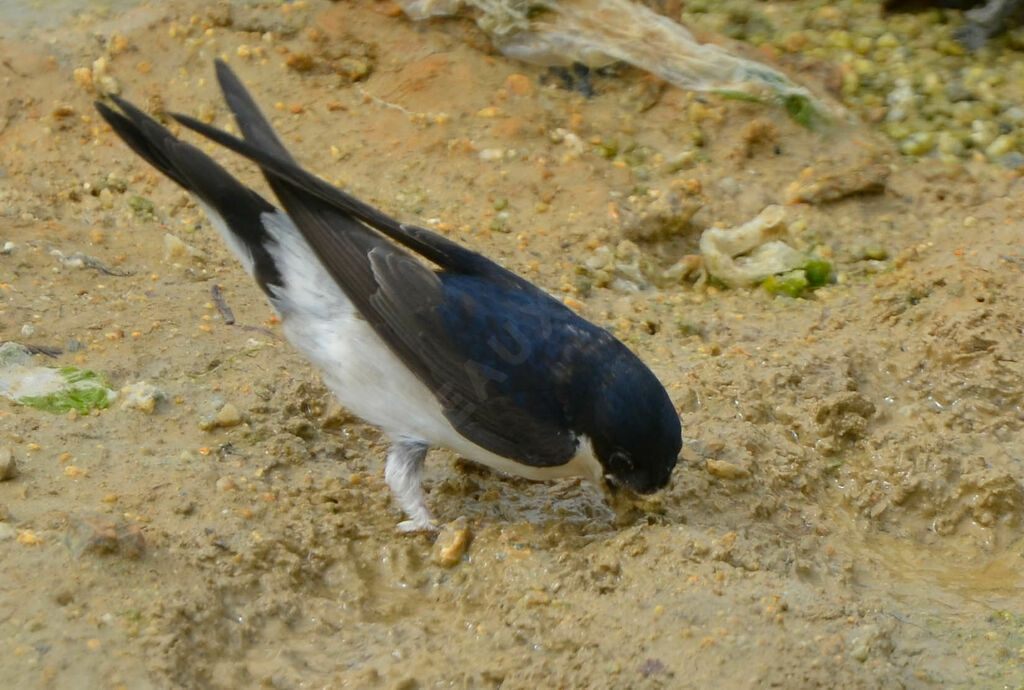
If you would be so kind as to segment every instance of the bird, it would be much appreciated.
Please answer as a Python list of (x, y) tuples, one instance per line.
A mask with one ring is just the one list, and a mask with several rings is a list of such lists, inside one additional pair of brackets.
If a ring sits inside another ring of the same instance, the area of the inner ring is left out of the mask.
[(220, 88), (241, 134), (240, 138), (185, 115), (170, 114), (178, 123), (256, 163), (280, 205), (276, 206), (235, 177), (197, 147), (181, 139), (130, 102), (113, 94), (94, 105), (115, 134), (142, 158), (189, 193), (278, 313), (286, 339), (318, 369), (325, 384), (348, 411), (382, 430), (389, 440), (384, 472), (386, 483), (406, 519), (397, 523), (400, 532), (435, 532), (439, 529), (421, 483), (427, 450), (436, 446), (497, 471), (534, 480), (580, 477), (610, 489), (650, 494), (667, 486), (682, 446), (681, 420), (664, 386), (639, 357), (605, 329), (591, 323), (529, 281), (480, 254), (426, 228), (400, 222), (303, 169), (288, 152), (237, 75), (220, 59), (214, 65)]

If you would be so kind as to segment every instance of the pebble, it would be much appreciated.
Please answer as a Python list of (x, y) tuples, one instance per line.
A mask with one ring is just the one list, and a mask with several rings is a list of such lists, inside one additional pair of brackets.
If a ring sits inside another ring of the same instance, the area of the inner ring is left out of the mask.
[(120, 83), (108, 72), (108, 61), (106, 57), (101, 57), (94, 61), (91, 72), (92, 80), (94, 87), (98, 87), (98, 91), (103, 94), (119, 95), (121, 91)]
[(531, 95), (533, 92), (533, 86), (530, 80), (527, 76), (516, 73), (507, 76), (506, 83), (509, 93), (516, 95)]
[(997, 137), (986, 147), (985, 152), (990, 159), (996, 159), (1009, 153), (1016, 147), (1017, 141), (1015, 136), (1011, 134), (1005, 134)]
[(10, 448), (4, 447), (0, 449), (0, 481), (6, 481), (14, 478), (18, 473), (17, 464)]
[(216, 425), (224, 428), (236, 426), (243, 421), (241, 413), (235, 405), (231, 403), (226, 403), (217, 413), (215, 419)]
[(194, 247), (187, 244), (179, 238), (169, 232), (164, 235), (164, 249), (163, 258), (165, 262), (173, 262), (184, 258), (202, 260), (203, 256), (202, 252)]
[(443, 526), (432, 550), (431, 557), (434, 563), (446, 568), (450, 568), (458, 564), (468, 549), (471, 540), (471, 536), (464, 517)]
[(690, 220), (704, 205), (700, 199), (684, 196), (673, 190), (658, 190), (662, 192), (654, 196), (645, 194), (632, 196), (625, 201), (619, 210), (620, 231), (623, 237), (633, 240), (648, 240), (667, 237), (682, 233), (687, 227)]
[(901, 152), (906, 155), (921, 156), (930, 152), (935, 147), (935, 132), (914, 132), (901, 142), (900, 148)]
[(72, 517), (66, 539), (66, 544), (74, 557), (78, 558), (85, 553), (111, 554), (115, 553), (132, 558), (140, 557), (145, 548), (145, 541), (141, 531), (137, 525), (129, 523), (122, 518), (98, 514), (85, 514)]
[(746, 469), (729, 461), (709, 459), (707, 462), (707, 471), (714, 476), (724, 479), (736, 479), (748, 477), (749, 473)]
[(152, 414), (158, 401), (167, 396), (159, 389), (144, 380), (124, 386), (119, 393), (122, 400), (120, 407), (124, 409), (136, 409), (148, 414)]

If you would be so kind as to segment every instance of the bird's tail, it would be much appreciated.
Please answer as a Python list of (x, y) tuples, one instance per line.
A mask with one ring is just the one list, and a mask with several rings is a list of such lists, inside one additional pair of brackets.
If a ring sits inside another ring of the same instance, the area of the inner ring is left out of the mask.
[(260, 216), (278, 211), (274, 206), (239, 181), (199, 149), (177, 138), (168, 130), (128, 101), (111, 96), (120, 113), (100, 102), (95, 103), (96, 109), (113, 130), (132, 150), (195, 197), (203, 206), (214, 225), (267, 294), (273, 296), (269, 285), (283, 285), (282, 277), (268, 249), (271, 239)]
[(223, 60), (217, 59), (215, 63), (216, 75), (227, 104), (233, 114), (245, 140), (255, 147), (281, 160), (291, 163), (295, 162), (238, 77)]

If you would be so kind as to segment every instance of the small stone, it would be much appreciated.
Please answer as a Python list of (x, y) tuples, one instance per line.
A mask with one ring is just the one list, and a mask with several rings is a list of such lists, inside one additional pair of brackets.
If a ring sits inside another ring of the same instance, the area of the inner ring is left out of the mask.
[(97, 514), (86, 514), (72, 517), (68, 533), (66, 537), (66, 544), (76, 559), (85, 553), (109, 554), (118, 553), (123, 556), (134, 558), (140, 557), (145, 548), (145, 541), (141, 531), (137, 525), (126, 522), (123, 518)]
[(865, 662), (869, 655), (870, 647), (867, 641), (857, 641), (851, 649), (850, 652), (851, 657), (860, 662)]
[(549, 605), (551, 602), (551, 596), (542, 590), (532, 590), (523, 595), (521, 602), (527, 607), (536, 607)]
[(934, 147), (936, 138), (934, 132), (916, 132), (905, 138), (900, 145), (900, 151), (906, 155), (922, 156), (930, 152)]
[(324, 429), (335, 430), (343, 426), (356, 420), (332, 395), (326, 403), (324, 411), (320, 421), (320, 426)]
[(0, 481), (6, 481), (14, 478), (18, 473), (17, 464), (10, 448), (4, 447), (0, 449)]
[(285, 421), (284, 426), (284, 430), (288, 433), (307, 441), (314, 439), (317, 433), (317, 428), (306, 416), (296, 415)]
[(82, 88), (90, 92), (94, 92), (94, 82), (92, 70), (85, 67), (80, 67), (75, 69), (73, 74), (75, 82)]
[(446, 568), (450, 568), (458, 564), (468, 549), (471, 539), (471, 534), (463, 517), (444, 526), (438, 536), (433, 548), (431, 556), (434, 563)]
[(334, 67), (342, 75), (353, 81), (357, 81), (366, 77), (369, 73), (371, 69), (371, 63), (366, 60), (348, 56), (341, 58)]
[(187, 244), (179, 238), (172, 234), (166, 233), (164, 237), (164, 249), (163, 258), (165, 262), (170, 262), (179, 261), (183, 259), (189, 259), (202, 260), (203, 256), (201, 251), (192, 246)]
[(237, 485), (232, 476), (228, 475), (219, 478), (216, 482), (216, 487), (218, 491), (233, 491), (237, 490)]
[(714, 476), (724, 479), (738, 479), (747, 477), (749, 473), (746, 469), (729, 461), (709, 459), (707, 462), (707, 471)]
[(119, 95), (121, 91), (120, 83), (109, 73), (109, 63), (106, 57), (101, 57), (94, 61), (91, 72), (94, 87), (98, 87), (98, 91), (103, 94)]
[(163, 392), (148, 382), (140, 381), (123, 387), (118, 394), (122, 398), (121, 409), (136, 409), (148, 414), (152, 414), (158, 401), (166, 396)]
[(15, 342), (9, 341), (0, 346), (0, 368), (20, 366), (31, 366), (32, 358), (31, 352), (24, 346)]
[(195, 512), (196, 506), (195, 502), (184, 498), (172, 505), (172, 512), (179, 515), (186, 516), (192, 515)]
[(508, 76), (506, 80), (507, 90), (514, 95), (531, 95), (533, 92), (533, 87), (530, 80), (527, 76), (516, 73)]
[(5, 522), (0, 523), (0, 542), (17, 538), (18, 533), (17, 529), (11, 525)]
[(43, 544), (43, 539), (31, 530), (25, 529), (23, 530), (17, 530), (17, 534), (16, 543), (27, 546), (37, 546)]
[(996, 159), (1011, 152), (1016, 146), (1017, 142), (1015, 136), (1011, 134), (1004, 134), (995, 138), (990, 145), (986, 147), (985, 152), (990, 159)]
[(891, 170), (888, 165), (877, 163), (869, 163), (850, 166), (815, 178), (808, 181), (800, 180), (793, 182), (786, 190), (786, 201), (790, 204), (800, 203), (821, 204), (834, 201), (855, 195), (884, 193)]
[(1024, 154), (1015, 151), (1007, 154), (999, 159), (999, 164), (1010, 169), (1018, 169), (1024, 166)]
[(236, 406), (231, 403), (226, 403), (217, 413), (215, 419), (217, 426), (224, 427), (232, 427), (240, 424), (243, 420), (241, 413)]

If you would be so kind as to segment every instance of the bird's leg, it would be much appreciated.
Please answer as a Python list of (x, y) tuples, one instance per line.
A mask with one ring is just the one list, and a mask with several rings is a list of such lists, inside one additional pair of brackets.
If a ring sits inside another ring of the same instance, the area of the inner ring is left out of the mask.
[(437, 527), (426, 503), (426, 499), (421, 485), (422, 469), (428, 446), (422, 442), (400, 439), (393, 442), (389, 450), (385, 470), (385, 480), (398, 504), (409, 519), (398, 524), (399, 531), (405, 532), (436, 531)]

